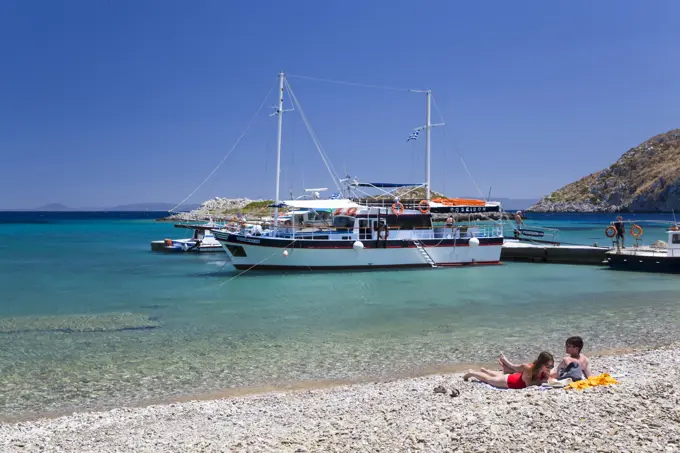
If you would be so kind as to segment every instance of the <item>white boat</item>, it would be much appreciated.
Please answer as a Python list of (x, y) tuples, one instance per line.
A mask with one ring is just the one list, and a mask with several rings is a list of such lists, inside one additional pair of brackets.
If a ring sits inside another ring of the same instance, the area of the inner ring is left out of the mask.
[[(240, 231), (236, 233), (213, 231), (214, 236), (223, 246), (235, 268), (243, 270), (322, 270), (457, 266), (462, 265), (499, 264), (503, 239), (503, 223), (493, 221), (455, 225), (450, 222), (443, 222), (438, 226), (432, 222), (455, 213), (479, 213), (500, 211), (500, 204), (481, 200), (431, 199), (430, 184), (430, 129), (440, 124), (431, 124), (430, 117), (431, 92), (426, 90), (427, 110), (426, 125), (415, 130), (425, 129), (426, 135), (426, 184), (426, 198), (418, 202), (403, 202), (398, 199), (369, 202), (352, 197), (345, 191), (344, 198), (281, 201), (279, 197), (279, 180), (284, 82), (300, 110), (299, 104), (281, 72), (279, 76), (280, 97), (277, 110), (278, 122), (276, 201), (274, 205), (274, 218), (270, 227), (262, 231)], [(326, 226), (299, 227), (292, 222), (280, 222), (279, 212), (283, 208), (296, 211), (329, 213), (331, 222)], [(412, 185), (365, 183), (355, 181), (346, 185), (354, 188), (367, 187), (392, 189)]]
[[(680, 274), (680, 224), (671, 223), (666, 231), (668, 239), (667, 244), (660, 241), (650, 246), (645, 246), (641, 244), (643, 229), (639, 224), (645, 221), (637, 221), (631, 227), (631, 232), (635, 238), (635, 245), (624, 248), (616, 246), (606, 253), (604, 262), (612, 269), (645, 272), (667, 273)], [(608, 227), (609, 231), (614, 227)]]
[(151, 241), (151, 250), (159, 252), (198, 252), (202, 253), (211, 252), (223, 252), (223, 248), (213, 234), (213, 230), (220, 231), (234, 232), (239, 230), (239, 226), (234, 224), (230, 226), (228, 225), (221, 226), (212, 221), (205, 224), (176, 224), (175, 227), (193, 230), (192, 237), (180, 239), (168, 239)]

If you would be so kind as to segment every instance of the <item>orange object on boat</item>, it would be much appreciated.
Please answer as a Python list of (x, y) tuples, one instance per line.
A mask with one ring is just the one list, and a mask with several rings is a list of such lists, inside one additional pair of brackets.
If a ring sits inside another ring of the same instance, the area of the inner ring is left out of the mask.
[(580, 390), (597, 386), (605, 386), (613, 384), (618, 384), (619, 382), (608, 374), (604, 373), (598, 376), (591, 376), (587, 379), (582, 380), (571, 383), (565, 389), (576, 389)]
[(474, 199), (456, 198), (443, 198), (433, 198), (432, 201), (438, 203), (442, 204), (446, 206), (485, 206), (486, 202), (483, 200)]

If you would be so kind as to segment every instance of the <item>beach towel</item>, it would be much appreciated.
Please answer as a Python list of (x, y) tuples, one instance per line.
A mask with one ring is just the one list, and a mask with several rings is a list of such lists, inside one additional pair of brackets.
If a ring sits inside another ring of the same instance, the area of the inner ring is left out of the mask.
[(617, 380), (607, 373), (603, 373), (598, 376), (591, 376), (587, 379), (584, 379), (570, 384), (565, 388), (566, 390), (573, 389), (581, 390), (598, 386), (605, 386), (620, 383)]

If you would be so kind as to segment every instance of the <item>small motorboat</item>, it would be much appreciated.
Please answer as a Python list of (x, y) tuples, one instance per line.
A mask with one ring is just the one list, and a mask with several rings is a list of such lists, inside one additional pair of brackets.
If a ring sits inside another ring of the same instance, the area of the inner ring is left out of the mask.
[(219, 225), (211, 221), (204, 224), (176, 224), (175, 228), (183, 228), (193, 230), (192, 237), (183, 239), (168, 239), (152, 241), (150, 250), (160, 252), (197, 252), (201, 253), (212, 252), (224, 252), (222, 246), (215, 238), (211, 230), (215, 230), (229, 232), (235, 232), (239, 231), (239, 225), (234, 223), (223, 225)]
[(649, 246), (640, 245), (638, 240), (642, 235), (642, 227), (636, 224), (632, 225), (631, 232), (636, 239), (636, 244), (628, 248), (621, 248), (617, 246), (605, 254), (605, 262), (611, 269), (646, 272), (669, 273), (680, 273), (680, 224), (675, 223), (670, 225), (667, 231), (668, 242), (658, 241)]

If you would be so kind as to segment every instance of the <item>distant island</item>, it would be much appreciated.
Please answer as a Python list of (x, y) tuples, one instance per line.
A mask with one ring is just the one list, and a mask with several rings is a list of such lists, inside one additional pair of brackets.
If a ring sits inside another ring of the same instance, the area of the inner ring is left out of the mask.
[(658, 135), (627, 151), (610, 167), (592, 174), (565, 186), (542, 199), (527, 210), (534, 212), (669, 212), (680, 209), (680, 128)]
[[(75, 208), (66, 206), (60, 203), (50, 203), (36, 208), (26, 209), (0, 209), (0, 211), (32, 211), (55, 212), (78, 212), (101, 211), (116, 211), (120, 212), (147, 211), (154, 211), (161, 212), (168, 211), (176, 206), (176, 203), (151, 202), (149, 203), (139, 203), (119, 205), (111, 207), (87, 207)], [(191, 210), (196, 209), (200, 206), (197, 204), (189, 204), (180, 206), (184, 210)]]

